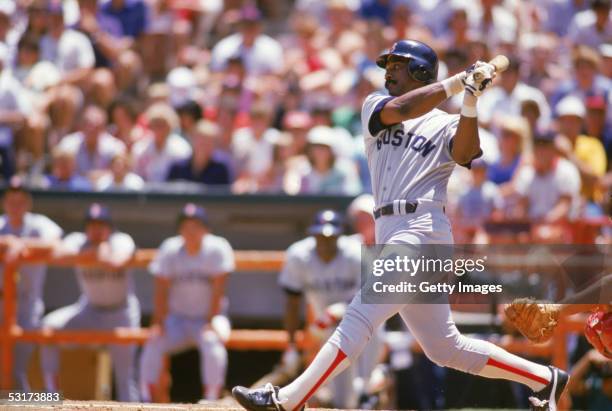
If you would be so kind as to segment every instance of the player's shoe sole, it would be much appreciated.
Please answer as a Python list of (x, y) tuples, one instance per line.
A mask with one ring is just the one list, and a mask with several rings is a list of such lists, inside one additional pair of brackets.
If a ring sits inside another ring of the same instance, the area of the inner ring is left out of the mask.
[(241, 406), (250, 411), (285, 411), (278, 399), (278, 395), (279, 387), (268, 384), (262, 388), (256, 389), (251, 389), (241, 386), (237, 386), (232, 389), (232, 395), (234, 398)]
[(552, 379), (546, 387), (529, 398), (531, 411), (557, 411), (557, 404), (570, 378), (566, 372), (555, 367), (549, 366), (552, 374)]

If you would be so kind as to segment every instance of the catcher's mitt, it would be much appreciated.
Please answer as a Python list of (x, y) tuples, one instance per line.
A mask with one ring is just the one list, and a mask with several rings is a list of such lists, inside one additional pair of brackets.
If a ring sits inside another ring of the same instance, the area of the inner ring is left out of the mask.
[(521, 298), (513, 301), (512, 303), (505, 306), (505, 314), (508, 319), (526, 338), (535, 343), (541, 343), (547, 341), (552, 336), (554, 329), (557, 325), (560, 311), (560, 305), (551, 303), (539, 302), (530, 298)]

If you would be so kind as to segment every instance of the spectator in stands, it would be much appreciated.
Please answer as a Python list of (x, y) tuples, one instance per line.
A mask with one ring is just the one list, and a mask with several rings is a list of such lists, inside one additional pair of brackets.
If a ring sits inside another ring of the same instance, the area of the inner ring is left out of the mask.
[(612, 78), (612, 41), (602, 44), (599, 48), (599, 50), (602, 60), (601, 72), (603, 76), (608, 78)]
[(69, 149), (61, 147), (56, 147), (52, 153), (51, 174), (46, 176), (43, 182), (43, 187), (49, 189), (56, 190), (79, 191), (90, 191), (92, 188), (92, 184), (87, 178), (76, 173), (76, 157), (73, 151)]
[(131, 159), (127, 153), (118, 153), (112, 160), (110, 167), (110, 172), (103, 175), (96, 182), (95, 187), (97, 191), (139, 191), (143, 189), (145, 185), (144, 180), (138, 175), (131, 171)]
[(610, 169), (612, 158), (612, 124), (607, 122), (606, 115), (608, 104), (604, 96), (600, 95), (588, 96), (585, 103), (586, 108), (585, 129), (587, 135), (595, 137), (603, 144), (606, 152), (608, 169)]
[(487, 164), (483, 160), (479, 159), (472, 162), (471, 173), (471, 186), (459, 199), (457, 210), (457, 224), (465, 237), (467, 243), (477, 242), (478, 243), (483, 240), (483, 230), (485, 222), (499, 214), (499, 212), (502, 208), (502, 196), (499, 189), (496, 184), (487, 179)]
[(495, 125), (496, 119), (503, 115), (520, 115), (522, 102), (526, 100), (534, 100), (538, 105), (540, 113), (540, 128), (545, 129), (549, 124), (551, 117), (550, 108), (546, 98), (540, 90), (531, 87), (520, 81), (520, 64), (516, 57), (511, 57), (508, 69), (499, 76), (499, 80), (495, 81), (499, 84), (483, 95), (479, 102), (479, 120), (486, 125)]
[(258, 192), (275, 193), (298, 194), (300, 187), (302, 174), (301, 170), (308, 168), (308, 163), (305, 156), (293, 156), (294, 151), (291, 135), (287, 133), (281, 133), (276, 139), (273, 144), (272, 164), (259, 183), (259, 187)]
[(123, 98), (116, 98), (110, 105), (108, 110), (110, 123), (108, 127), (108, 132), (124, 143), (128, 151), (129, 151), (137, 140), (142, 137), (143, 131), (137, 124), (138, 117), (138, 113), (135, 102), (131, 100)]
[[(62, 230), (57, 224), (47, 217), (41, 214), (32, 213), (32, 198), (19, 177), (13, 177), (5, 191), (2, 200), (2, 206), (5, 214), (0, 215), (0, 245), (5, 248), (3, 256), (5, 262), (17, 260), (24, 255), (25, 248), (29, 245), (55, 247), (61, 238)], [(47, 267), (43, 264), (27, 264), (19, 266), (19, 275), (20, 279), (17, 283), (17, 324), (25, 330), (39, 328), (44, 311), (43, 290)], [(14, 384), (10, 386), (25, 391), (32, 391), (27, 376), (28, 363), (34, 348), (33, 344), (17, 343), (13, 352), (14, 365), (13, 372)], [(2, 322), (4, 305), (2, 294), (3, 285), (0, 283), (0, 322)]]
[(96, 58), (98, 67), (110, 67), (116, 77), (107, 79), (106, 85), (116, 85), (119, 90), (125, 90), (134, 84), (142, 63), (140, 57), (135, 51), (138, 47), (139, 39), (147, 27), (148, 5), (142, 0), (107, 0), (98, 6), (96, 0), (84, 0), (79, 2), (81, 6), (81, 16), (78, 28), (88, 36), (96, 46)]
[(510, 182), (522, 161), (526, 161), (525, 154), (530, 152), (530, 147), (531, 135), (527, 121), (523, 118), (519, 117), (505, 117), (500, 121), (499, 134), (499, 148), (500, 156), (499, 160), (488, 167), (488, 179), (495, 184), (499, 185)]
[(30, 110), (31, 103), (20, 83), (14, 77), (11, 71), (7, 65), (8, 51), (0, 49), (0, 172), (2, 177), (7, 180), (15, 173), (15, 154), (13, 146), (15, 132), (25, 123), (26, 117)]
[(187, 100), (175, 108), (179, 118), (180, 132), (182, 137), (189, 141), (192, 135), (196, 130), (197, 123), (202, 119), (202, 109), (198, 103), (192, 100)]
[(218, 125), (207, 120), (201, 120), (195, 126), (191, 136), (191, 142), (193, 150), (192, 154), (190, 158), (173, 163), (168, 174), (168, 181), (174, 181), (179, 180), (196, 182), (207, 185), (230, 185), (230, 174), (228, 165), (221, 161), (215, 158), (215, 153), (216, 141), (220, 132)]
[(261, 14), (259, 10), (253, 6), (246, 6), (240, 11), (239, 32), (231, 35), (223, 39), (216, 44), (212, 51), (212, 59), (211, 66), (214, 71), (221, 71), (225, 69), (227, 62), (233, 56), (240, 55), (244, 62), (248, 73), (251, 75), (257, 75), (278, 74), (283, 68), (283, 51), (281, 45), (274, 39), (266, 35), (261, 33), (262, 28), (261, 23)]
[(95, 58), (91, 42), (83, 33), (66, 27), (64, 23), (62, 4), (58, 2), (49, 2), (47, 12), (49, 20), (47, 33), (40, 40), (40, 47), (41, 59), (53, 63), (60, 73), (60, 82), (54, 89), (50, 99), (54, 116), (54, 125), (60, 133), (65, 133), (72, 129), (76, 119), (77, 111), (81, 107), (83, 96), (79, 89), (89, 83), (94, 68)]
[(513, 181), (513, 187), (522, 198), (522, 211), (524, 216), (536, 222), (543, 222), (552, 223), (576, 217), (577, 208), (581, 184), (579, 172), (572, 163), (558, 156), (554, 144), (554, 134), (547, 134), (534, 137), (534, 152), (533, 165), (527, 165), (519, 170), (516, 177)]
[(582, 11), (586, 10), (589, 6), (590, 0), (552, 0), (546, 4), (545, 22), (544, 27), (546, 31), (550, 31), (561, 37), (565, 37), (575, 15)]
[(612, 17), (610, 13), (611, 4), (610, 0), (590, 0), (591, 5), (590, 10), (581, 11), (575, 15), (568, 29), (568, 36), (574, 45), (585, 45), (595, 49), (612, 38)]
[(156, 386), (161, 373), (163, 356), (179, 352), (195, 345), (200, 350), (200, 370), (204, 398), (208, 400), (219, 399), (224, 386), (227, 363), (227, 352), (223, 343), (229, 338), (230, 325), (226, 315), (228, 301), (225, 296), (225, 280), (235, 267), (233, 250), (227, 240), (210, 233), (208, 215), (202, 207), (189, 203), (184, 206), (178, 217), (178, 235), (167, 239), (161, 244), (159, 251), (149, 268), (155, 280), (154, 307), (152, 322), (153, 336), (145, 345), (140, 364), (141, 387), (144, 401), (154, 400), (160, 388)]
[(596, 350), (593, 349), (586, 353), (574, 366), (572, 370), (572, 377), (568, 385), (568, 389), (571, 395), (579, 397), (586, 399), (585, 408), (592, 411), (604, 411), (612, 408), (612, 363), (605, 357)]
[(334, 152), (336, 140), (334, 131), (330, 127), (324, 126), (317, 126), (310, 130), (308, 137), (307, 157), (310, 164), (310, 168), (306, 174), (302, 177), (300, 192), (304, 194), (338, 194), (353, 195), (358, 193), (360, 189), (360, 185), (357, 173), (353, 163), (342, 161)]
[(583, 198), (588, 201), (586, 213), (590, 215), (601, 215), (602, 211), (595, 206), (594, 202), (600, 202), (602, 193), (597, 186), (600, 178), (604, 175), (607, 169), (607, 158), (602, 142), (595, 137), (582, 134), (586, 110), (582, 101), (577, 97), (571, 95), (562, 99), (556, 107), (556, 113), (558, 117), (558, 134), (555, 140), (555, 146), (562, 156), (574, 164), (580, 173), (582, 185), (581, 193)]
[(250, 127), (244, 127), (236, 130), (232, 138), (232, 151), (238, 178), (234, 184), (234, 191), (238, 193), (253, 192), (257, 190), (259, 184), (259, 180), (267, 173), (272, 164), (272, 144), (278, 137), (279, 131), (272, 127), (273, 111), (269, 105), (262, 101), (253, 105), (250, 112), (250, 118), (251, 122)]
[[(75, 270), (81, 294), (77, 302), (49, 313), (43, 320), (43, 327), (61, 330), (102, 330), (111, 331), (118, 327), (136, 328), (140, 326), (140, 309), (138, 299), (134, 293), (132, 273), (127, 267), (135, 251), (135, 244), (128, 234), (115, 230), (108, 207), (95, 203), (87, 208), (84, 225), (84, 232), (74, 232), (65, 237), (57, 256), (57, 260), (65, 264), (90, 263), (87, 267), (77, 266)], [(109, 345), (109, 350), (112, 358), (118, 401), (139, 401), (135, 372), (136, 346), (132, 344)], [(58, 392), (59, 351), (57, 346), (42, 345), (40, 352), (45, 389), (51, 392)]]
[(551, 98), (551, 105), (556, 106), (562, 98), (570, 94), (574, 95), (584, 100), (590, 95), (608, 95), (612, 90), (612, 80), (601, 75), (600, 72), (601, 59), (597, 51), (586, 46), (580, 45), (573, 49), (572, 58), (574, 73), (574, 78), (563, 82), (559, 85)]
[(163, 103), (156, 103), (149, 108), (145, 114), (150, 134), (145, 138), (135, 143), (132, 149), (132, 154), (135, 164), (135, 171), (148, 182), (161, 182), (166, 181), (171, 166), (174, 162), (188, 159), (192, 153), (192, 149), (187, 141), (174, 132), (178, 129), (179, 123), (178, 117), (170, 105)]
[(76, 172), (81, 175), (95, 180), (100, 174), (109, 169), (111, 160), (118, 154), (124, 153), (126, 150), (125, 144), (105, 131), (107, 123), (107, 117), (106, 113), (102, 108), (95, 106), (89, 106), (85, 108), (82, 117), (80, 131), (74, 133), (63, 137), (58, 146), (62, 149), (74, 153), (76, 157)]

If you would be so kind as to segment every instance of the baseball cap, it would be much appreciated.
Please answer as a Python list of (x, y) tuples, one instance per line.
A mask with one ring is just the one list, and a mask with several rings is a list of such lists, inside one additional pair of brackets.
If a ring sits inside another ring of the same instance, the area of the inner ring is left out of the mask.
[(324, 145), (334, 149), (334, 133), (333, 129), (327, 126), (316, 126), (309, 131), (307, 135), (307, 139), (308, 143), (313, 144)]
[(283, 121), (283, 125), (285, 129), (299, 128), (301, 129), (310, 127), (312, 120), (310, 115), (308, 112), (300, 111), (291, 111), (286, 114)]
[(308, 235), (322, 235), (326, 237), (337, 236), (343, 233), (343, 219), (341, 214), (331, 209), (327, 209), (318, 212), (315, 216), (311, 225), (308, 230)]
[(558, 117), (565, 116), (576, 116), (582, 118), (584, 118), (586, 114), (586, 110), (584, 104), (581, 99), (575, 96), (570, 95), (565, 97), (557, 104), (556, 108), (556, 112)]
[(108, 224), (112, 224), (112, 220), (111, 216), (110, 211), (107, 207), (98, 203), (92, 203), (88, 208), (85, 215), (85, 221), (86, 223), (95, 221), (107, 223)]
[(585, 105), (587, 109), (592, 110), (603, 110), (605, 111), (607, 107), (607, 103), (605, 97), (602, 95), (591, 95), (586, 98)]
[(187, 203), (181, 210), (178, 217), (178, 224), (181, 224), (184, 220), (189, 219), (196, 220), (200, 222), (204, 225), (208, 226), (209, 221), (207, 212), (204, 208), (193, 203)]

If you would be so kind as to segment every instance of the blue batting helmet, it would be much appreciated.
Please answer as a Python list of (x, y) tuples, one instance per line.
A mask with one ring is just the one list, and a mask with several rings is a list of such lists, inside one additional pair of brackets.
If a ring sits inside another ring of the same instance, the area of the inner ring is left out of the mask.
[(438, 67), (438, 58), (434, 50), (424, 43), (414, 40), (402, 40), (393, 44), (391, 49), (382, 54), (377, 58), (376, 62), (379, 67), (385, 68), (388, 58), (392, 55), (402, 57), (408, 59), (408, 70), (413, 79), (428, 84), (432, 83), (437, 79)]
[(337, 236), (343, 233), (343, 218), (341, 214), (333, 210), (327, 209), (318, 212), (315, 216), (312, 224), (308, 230), (308, 235), (322, 235), (328, 237), (333, 236)]

